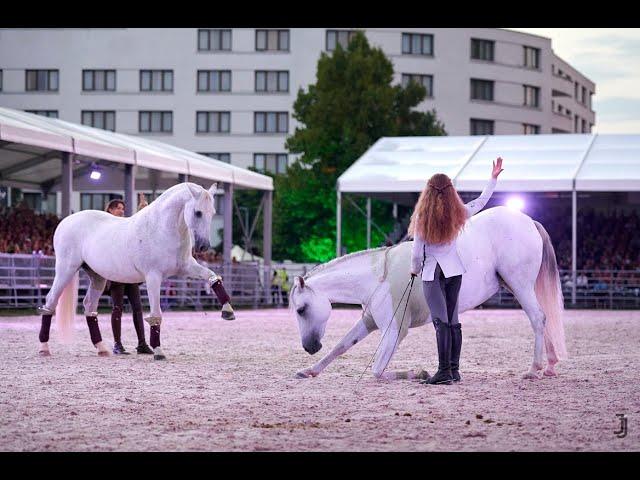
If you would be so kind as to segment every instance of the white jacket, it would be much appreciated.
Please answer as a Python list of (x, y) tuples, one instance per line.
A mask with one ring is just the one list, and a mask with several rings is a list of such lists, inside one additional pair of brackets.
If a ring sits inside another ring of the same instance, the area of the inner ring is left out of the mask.
[[(411, 272), (418, 274), (422, 269), (422, 281), (433, 281), (436, 267), (436, 264), (439, 264), (444, 274), (445, 278), (464, 274), (466, 270), (457, 250), (457, 238), (448, 243), (442, 244), (431, 244), (427, 243), (416, 233), (412, 250), (411, 267)], [(486, 204), (490, 198), (497, 183), (497, 179), (491, 178), (488, 184), (479, 197), (465, 205), (468, 218), (479, 212)]]

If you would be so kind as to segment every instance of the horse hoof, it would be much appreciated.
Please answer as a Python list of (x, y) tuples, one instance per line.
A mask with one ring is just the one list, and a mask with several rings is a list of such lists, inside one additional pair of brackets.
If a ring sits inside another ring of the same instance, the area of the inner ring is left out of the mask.
[(296, 377), (299, 378), (311, 378), (317, 376), (317, 374), (314, 374), (312, 371), (308, 370), (304, 370), (296, 373)]
[(161, 354), (154, 354), (154, 360), (166, 360), (166, 356), (165, 356)]
[(230, 321), (235, 319), (236, 318), (234, 312), (232, 311), (222, 311), (221, 314), (222, 319)]
[(528, 372), (524, 374), (522, 378), (525, 379), (539, 379), (537, 373), (532, 372)]
[(51, 356), (51, 353), (48, 351), (42, 350), (38, 352), (39, 356), (43, 357), (47, 357)]
[(556, 377), (559, 375), (553, 370), (546, 369), (543, 374), (544, 376), (549, 377)]

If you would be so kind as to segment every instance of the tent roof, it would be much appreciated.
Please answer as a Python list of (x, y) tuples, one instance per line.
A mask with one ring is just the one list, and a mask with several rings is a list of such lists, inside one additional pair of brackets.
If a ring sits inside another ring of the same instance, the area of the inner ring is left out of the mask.
[[(126, 135), (6, 108), (0, 107), (0, 179), (19, 184), (42, 184), (56, 179), (60, 174), (60, 152), (69, 152), (88, 159), (105, 160), (121, 164), (129, 164), (153, 170), (175, 174), (188, 174), (191, 181), (232, 183), (237, 186), (262, 190), (273, 190), (273, 181), (271, 177), (228, 164), (175, 146), (141, 137)], [(102, 184), (103, 189), (115, 186)], [(119, 182), (116, 187), (123, 185)]]
[(581, 191), (640, 191), (640, 135), (564, 134), (545, 135), (448, 136), (440, 137), (385, 137), (380, 139), (338, 178), (338, 189), (342, 192), (376, 193), (421, 192), (427, 180), (434, 173), (444, 173), (451, 177), (458, 191), (481, 191), (490, 177), (492, 161), (500, 156), (505, 160), (504, 170), (496, 187), (496, 191), (571, 191), (574, 187)]

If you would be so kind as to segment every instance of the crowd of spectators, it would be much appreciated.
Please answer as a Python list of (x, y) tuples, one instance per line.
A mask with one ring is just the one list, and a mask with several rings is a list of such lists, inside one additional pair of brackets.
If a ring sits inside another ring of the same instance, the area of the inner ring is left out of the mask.
[(53, 255), (53, 233), (60, 220), (55, 214), (38, 214), (24, 204), (20, 204), (13, 208), (0, 207), (0, 253), (29, 254)]

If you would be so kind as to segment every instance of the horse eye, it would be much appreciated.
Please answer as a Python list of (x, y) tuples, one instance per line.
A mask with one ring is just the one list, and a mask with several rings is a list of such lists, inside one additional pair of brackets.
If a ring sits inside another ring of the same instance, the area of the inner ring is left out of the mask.
[(298, 314), (302, 316), (302, 314), (303, 316), (306, 308), (306, 305), (305, 305), (301, 307), (296, 310)]
[(196, 211), (195, 214), (196, 217), (198, 218), (202, 217), (202, 212), (200, 211)]

